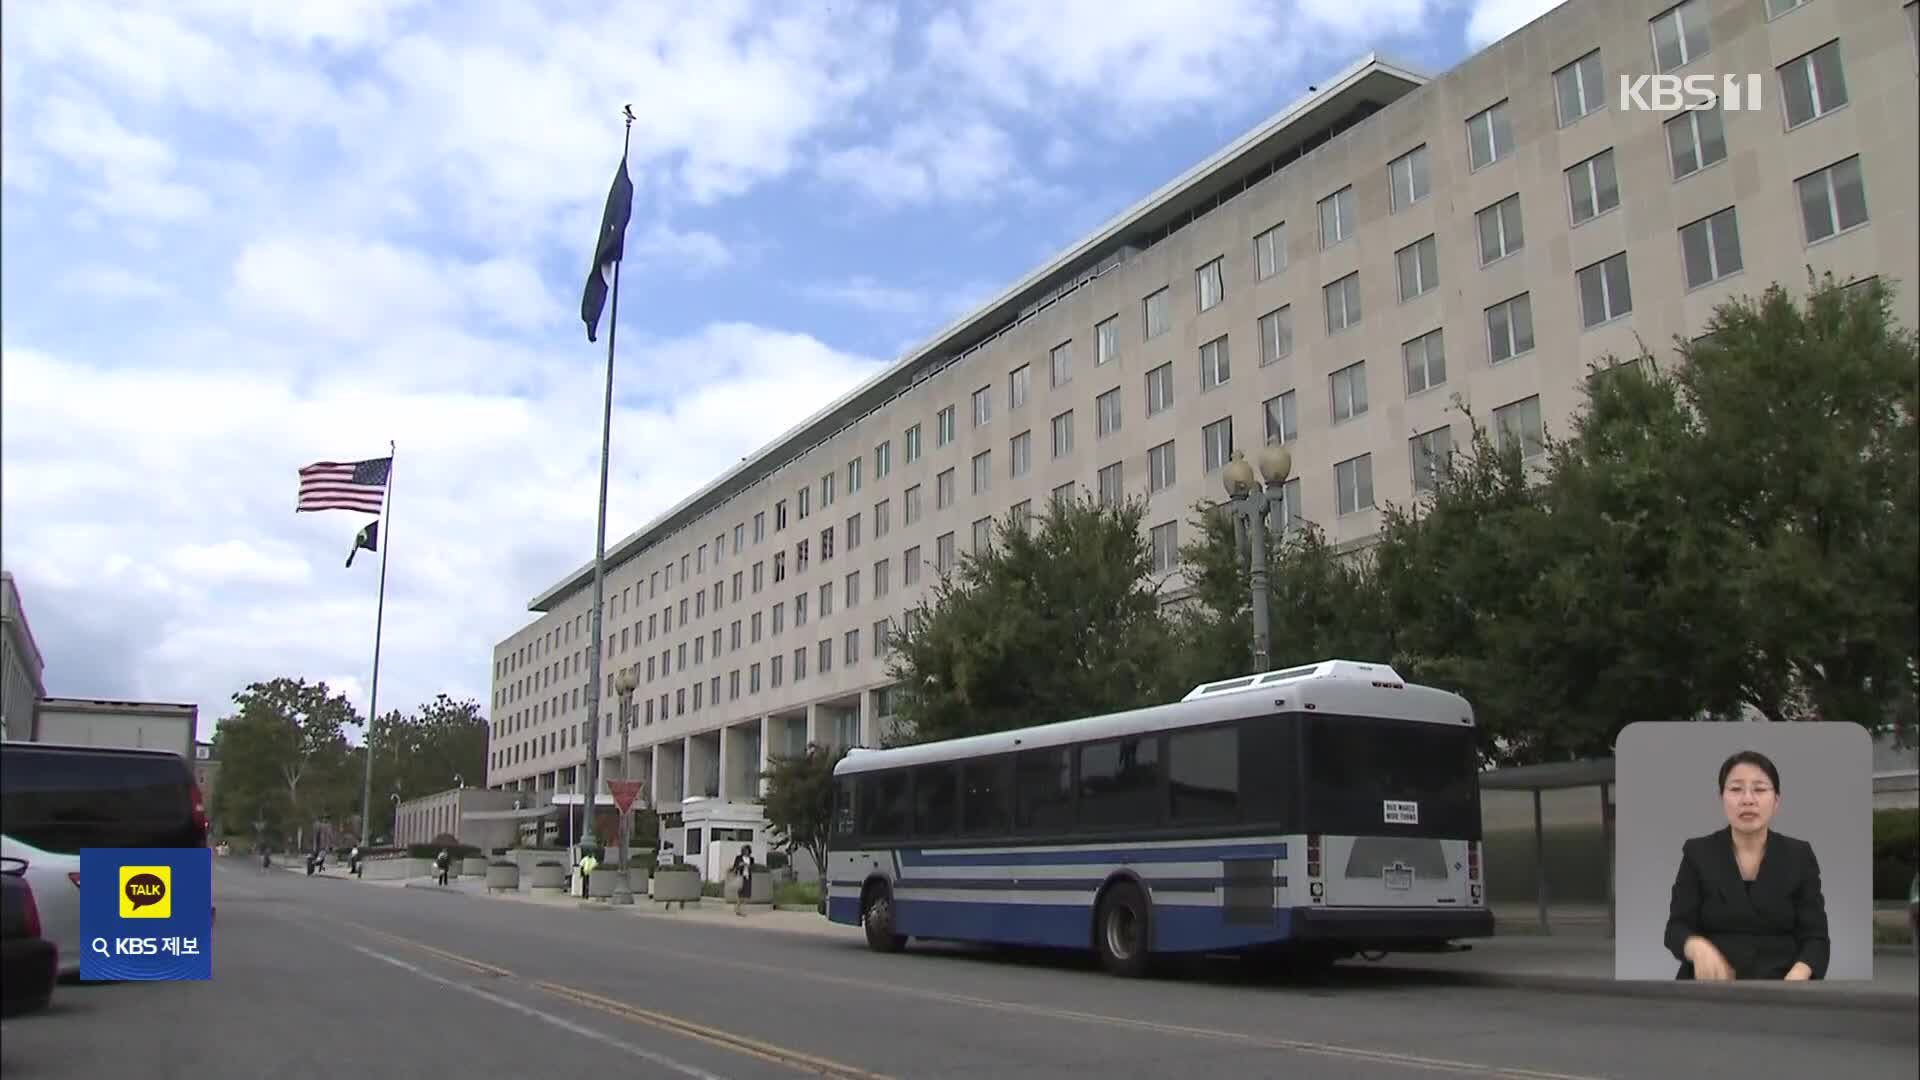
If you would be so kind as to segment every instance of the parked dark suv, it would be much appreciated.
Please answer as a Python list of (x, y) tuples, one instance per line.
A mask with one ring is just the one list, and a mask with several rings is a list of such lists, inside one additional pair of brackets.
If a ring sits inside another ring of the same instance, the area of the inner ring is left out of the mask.
[(0, 742), (0, 832), (45, 851), (77, 855), (82, 848), (205, 848), (209, 829), (203, 801), (188, 760), (179, 754), (162, 750), (109, 748), (14, 741)]

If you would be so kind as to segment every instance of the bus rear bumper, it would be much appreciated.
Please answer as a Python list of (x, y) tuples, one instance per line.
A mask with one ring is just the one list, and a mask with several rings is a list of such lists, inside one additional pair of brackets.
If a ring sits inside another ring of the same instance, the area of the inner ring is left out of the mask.
[(1296, 940), (1350, 943), (1362, 945), (1399, 945), (1494, 936), (1494, 920), (1492, 912), (1486, 909), (1329, 908), (1322, 907), (1296, 907), (1290, 910), (1291, 937)]

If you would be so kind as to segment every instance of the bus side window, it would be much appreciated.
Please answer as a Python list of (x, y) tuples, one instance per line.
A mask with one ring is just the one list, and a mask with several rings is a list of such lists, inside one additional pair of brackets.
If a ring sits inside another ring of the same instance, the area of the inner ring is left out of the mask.
[(859, 832), (865, 838), (904, 837), (908, 832), (912, 809), (909, 797), (909, 773), (902, 768), (878, 773), (862, 774), (857, 797)]
[(1011, 831), (1013, 788), (1013, 758), (1004, 756), (982, 761), (965, 762), (962, 767), (962, 832), (968, 835), (1000, 835)]
[(958, 810), (957, 767), (951, 763), (919, 767), (914, 770), (914, 835), (918, 838), (936, 838), (952, 835), (957, 824)]
[(833, 836), (844, 838), (852, 836), (855, 831), (855, 782), (850, 778), (835, 782), (834, 799)]
[(1021, 751), (1015, 758), (1015, 827), (1023, 831), (1059, 831), (1072, 828), (1074, 808), (1071, 761), (1071, 751), (1065, 747)]

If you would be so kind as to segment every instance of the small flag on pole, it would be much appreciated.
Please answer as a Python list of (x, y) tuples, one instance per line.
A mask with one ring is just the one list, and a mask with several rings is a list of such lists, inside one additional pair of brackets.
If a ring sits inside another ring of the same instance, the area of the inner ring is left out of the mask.
[(353, 462), (318, 462), (299, 469), (299, 486), (296, 512), (348, 510), (377, 514), (381, 513), (392, 464), (392, 457)]
[(590, 343), (597, 340), (597, 328), (608, 296), (614, 265), (623, 258), (625, 232), (631, 216), (633, 196), (633, 185), (627, 169), (627, 161), (624, 154), (608, 195), (596, 244), (596, 250), (582, 296), (581, 313)]
[(350, 568), (358, 550), (378, 551), (378, 537), (379, 521), (369, 523), (360, 529), (356, 536), (353, 547), (350, 551), (345, 563), (346, 567)]

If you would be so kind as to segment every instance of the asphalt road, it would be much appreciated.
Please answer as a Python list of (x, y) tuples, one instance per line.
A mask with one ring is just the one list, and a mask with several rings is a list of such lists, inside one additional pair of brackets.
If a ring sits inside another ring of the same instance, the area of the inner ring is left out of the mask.
[(881, 956), (835, 938), (523, 903), (287, 874), (216, 861), (220, 910), (211, 983), (63, 985), (52, 1011), (5, 1022), (0, 1064), (8, 1078), (78, 1078), (515, 1077), (884, 1077), (1302, 1077), (1702, 1077), (1760, 1068), (1768, 1074), (1913, 1078), (1920, 1048), (1912, 1018), (1884, 1012), (1683, 1002), (1481, 988), (1360, 971), (1311, 988), (1252, 978), (1225, 964), (1148, 981), (1117, 980), (1069, 961), (915, 945), (905, 955)]

